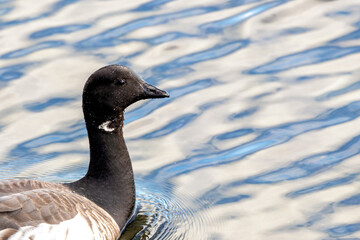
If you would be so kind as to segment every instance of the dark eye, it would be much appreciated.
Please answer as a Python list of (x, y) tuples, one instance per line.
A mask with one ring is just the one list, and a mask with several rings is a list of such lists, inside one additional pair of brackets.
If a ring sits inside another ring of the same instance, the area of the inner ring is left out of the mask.
[(121, 85), (125, 84), (125, 79), (118, 79), (115, 81), (115, 85)]

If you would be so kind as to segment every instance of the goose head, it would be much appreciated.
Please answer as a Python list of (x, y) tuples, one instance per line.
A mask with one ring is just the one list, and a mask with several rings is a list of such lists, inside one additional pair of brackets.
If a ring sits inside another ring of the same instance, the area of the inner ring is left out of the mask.
[(111, 65), (99, 69), (90, 76), (84, 87), (83, 94), (83, 109), (86, 123), (88, 127), (96, 127), (101, 128), (114, 129), (121, 125), (123, 113), (126, 107), (140, 100), (152, 98), (162, 98), (169, 97), (168, 93), (153, 86), (147, 83), (143, 80), (135, 73), (130, 69), (121, 65)]

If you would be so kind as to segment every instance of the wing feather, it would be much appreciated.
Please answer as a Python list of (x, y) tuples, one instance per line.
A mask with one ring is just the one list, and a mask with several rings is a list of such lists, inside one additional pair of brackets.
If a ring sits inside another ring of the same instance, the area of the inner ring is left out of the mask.
[[(71, 224), (64, 224), (64, 222), (69, 222), (73, 219), (81, 219), (82, 227), (87, 226), (91, 232), (99, 235), (96, 239), (116, 239), (120, 232), (120, 229), (112, 217), (104, 210), (86, 198), (75, 193), (60, 184), (43, 183), (38, 181), (27, 181), (23, 182), (10, 181), (0, 184), (0, 239), (7, 234), (12, 233), (16, 230), (15, 236), (26, 236), (21, 234), (30, 233), (35, 234), (38, 228), (42, 235), (45, 230), (51, 232), (57, 231), (55, 235), (60, 233), (58, 232), (61, 228), (53, 226), (67, 226), (62, 231), (61, 235), (67, 236), (67, 232), (81, 231), (81, 229), (71, 229)], [(49, 227), (44, 228), (44, 224)]]

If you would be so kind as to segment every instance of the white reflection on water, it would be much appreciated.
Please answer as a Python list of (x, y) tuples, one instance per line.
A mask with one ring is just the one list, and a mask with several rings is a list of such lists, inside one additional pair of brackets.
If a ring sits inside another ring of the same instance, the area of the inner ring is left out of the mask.
[(88, 146), (81, 110), (81, 91), (86, 78), (96, 69), (104, 65), (115, 63), (130, 66), (148, 81), (170, 92), (172, 98), (138, 103), (127, 111), (125, 132), (136, 175), (139, 216), (122, 238), (148, 239), (360, 239), (360, 218), (356, 212), (360, 205), (358, 156), (359, 150), (359, 72), (360, 5), (357, 0), (328, 1), (314, 0), (174, 1), (168, 0), (138, 1), (84, 1), (68, 0), (37, 2), (0, 0), (0, 132), (0, 178), (38, 178), (50, 181), (72, 181), (82, 176), (87, 170)]

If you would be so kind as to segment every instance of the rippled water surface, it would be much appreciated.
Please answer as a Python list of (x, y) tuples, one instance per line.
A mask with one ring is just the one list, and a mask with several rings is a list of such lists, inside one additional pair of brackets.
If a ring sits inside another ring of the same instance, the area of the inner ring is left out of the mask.
[(88, 143), (81, 108), (81, 95), (83, 84), (92, 72), (106, 64), (121, 64), (131, 67), (147, 81), (169, 91), (172, 98), (140, 102), (127, 110), (125, 133), (136, 177), (138, 214), (121, 239), (318, 239), (360, 239), (360, 98), (360, 2), (356, 0), (237, 0), (191, 1), (154, 0), (150, 1), (72, 0), (24, 1), (0, 0), (0, 179), (17, 178), (31, 178), (52, 181), (72, 181), (84, 175), (88, 164)]

